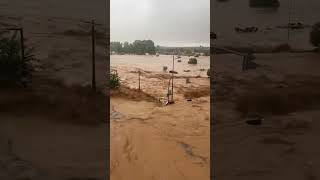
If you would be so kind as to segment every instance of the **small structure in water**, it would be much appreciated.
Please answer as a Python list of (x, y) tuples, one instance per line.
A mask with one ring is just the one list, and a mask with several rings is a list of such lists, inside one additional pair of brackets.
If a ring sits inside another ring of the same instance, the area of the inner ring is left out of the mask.
[(236, 32), (241, 33), (253, 33), (258, 31), (258, 28), (256, 27), (250, 27), (242, 28), (236, 27), (235, 30)]
[(168, 67), (167, 66), (163, 66), (163, 71), (167, 71)]
[(192, 83), (190, 81), (190, 78), (186, 78), (186, 84)]

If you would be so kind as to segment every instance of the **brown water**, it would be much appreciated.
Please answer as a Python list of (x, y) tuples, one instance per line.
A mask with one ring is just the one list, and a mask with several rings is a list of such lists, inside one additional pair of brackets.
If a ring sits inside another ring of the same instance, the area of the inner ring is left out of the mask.
[[(210, 61), (208, 57), (202, 57), (198, 58), (198, 65), (191, 65), (187, 64), (188, 57), (182, 57), (182, 63), (175, 62), (175, 69), (179, 73), (175, 75), (174, 86), (174, 96), (175, 104), (167, 106), (161, 106), (157, 103), (146, 101), (142, 98), (131, 99), (127, 96), (112, 96), (110, 109), (111, 125), (111, 132), (110, 149), (111, 153), (110, 172), (112, 180), (129, 180), (133, 179), (146, 180), (196, 180), (209, 180), (210, 174), (210, 102), (208, 93), (199, 98), (193, 98), (191, 102), (186, 100), (183, 93), (191, 89), (198, 91), (205, 89), (209, 91), (210, 80), (206, 76), (206, 72), (199, 71), (200, 68), (208, 69)], [(172, 60), (172, 56), (151, 56), (113, 55), (111, 58), (111, 68), (117, 70), (121, 80), (122, 86), (126, 86), (134, 89), (138, 89), (138, 77), (137, 68), (141, 68), (141, 91), (152, 96), (157, 98), (165, 96), (170, 75), (170, 73), (161, 71), (163, 66), (168, 66), (168, 70), (171, 69)], [(186, 76), (190, 76), (190, 83), (186, 84)], [(183, 69), (191, 69), (190, 73), (184, 73)], [(206, 77), (194, 77), (200, 75)]]
[(81, 19), (90, 20), (94, 19), (100, 23), (106, 23), (107, 12), (109, 12), (107, 9), (107, 1), (103, 0), (88, 1), (86, 0), (70, 0), (66, 1), (62, 0), (56, 0), (52, 1), (44, 0), (30, 0), (26, 1), (20, 0), (2, 0), (0, 3), (0, 15), (2, 14), (14, 16), (24, 17), (28, 17), (32, 16), (33, 17), (46, 18), (48, 19), (53, 17), (66, 18)]
[[(316, 0), (305, 0), (301, 1), (295, 0), (280, 0), (280, 6), (278, 9), (270, 8), (249, 8), (249, 0), (233, 0), (222, 2), (216, 1), (211, 1), (212, 5), (211, 11), (213, 16), (211, 18), (211, 29), (218, 34), (218, 38), (215, 42), (216, 44), (231, 45), (269, 45), (283, 43), (287, 43), (287, 36), (288, 32), (287, 29), (279, 29), (274, 27), (278, 26), (285, 25), (289, 22), (289, 8), (291, 7), (291, 23), (300, 22), (308, 25), (312, 25), (320, 20), (320, 12), (319, 14), (320, 1)], [(294, 30), (290, 31), (290, 44), (295, 47), (304, 48), (310, 47), (309, 38), (310, 28), (299, 30)], [(255, 26), (259, 28), (259, 33), (244, 33), (240, 34), (235, 32), (234, 29), (237, 26), (242, 27)]]
[[(111, 68), (117, 69), (118, 68), (124, 68), (128, 70), (134, 70), (139, 68), (146, 71), (151, 71), (159, 73), (163, 73), (163, 65), (168, 67), (168, 71), (172, 69), (173, 63), (173, 57), (170, 55), (151, 56), (137, 55), (111, 55)], [(174, 65), (174, 70), (178, 72), (177, 76), (196, 76), (207, 77), (207, 71), (210, 67), (210, 56), (202, 56), (197, 59), (199, 64), (195, 65), (188, 64), (189, 57), (185, 56), (181, 56), (181, 63), (175, 60)], [(184, 72), (184, 70), (190, 70), (190, 72)], [(204, 69), (204, 71), (200, 71), (200, 69)]]
[(139, 102), (121, 98), (111, 97), (111, 114), (110, 169), (110, 174), (111, 180), (130, 180), (134, 179), (145, 180), (205, 180), (209, 180), (210, 176), (210, 132), (209, 101), (198, 103), (182, 102), (171, 106), (163, 107), (159, 107), (152, 103), (141, 101)]

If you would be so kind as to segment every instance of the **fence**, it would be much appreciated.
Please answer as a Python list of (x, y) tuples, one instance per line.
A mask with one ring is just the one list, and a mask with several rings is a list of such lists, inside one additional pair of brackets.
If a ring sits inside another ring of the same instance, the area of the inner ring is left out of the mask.
[[(83, 37), (91, 37), (91, 42), (89, 41), (87, 42), (91, 44), (91, 82), (91, 86), (94, 91), (96, 90), (96, 49), (97, 37), (99, 42), (106, 40), (108, 40), (107, 28), (102, 24), (96, 23), (94, 20), (90, 21), (81, 20), (77, 19), (67, 18), (49, 17), (48, 20), (52, 23), (56, 24), (61, 23), (71, 23), (69, 24), (75, 23), (79, 26), (84, 25), (90, 25), (92, 28), (85, 27), (85, 30), (81, 29), (74, 30), (66, 29), (60, 33), (56, 32), (44, 32), (31, 30), (30, 32), (28, 28), (22, 26), (18, 27), (14, 25), (9, 25), (9, 23), (2, 23), (6, 25), (0, 25), (0, 32), (6, 33), (15, 32), (13, 33), (19, 32), (21, 48), (21, 57), (23, 61), (25, 58), (25, 50), (26, 44), (25, 40), (33, 39), (41, 37), (50, 38), (57, 38), (61, 39), (68, 36)], [(105, 48), (107, 53), (107, 46), (108, 42), (103, 42)], [(29, 36), (25, 35), (28, 34)]]

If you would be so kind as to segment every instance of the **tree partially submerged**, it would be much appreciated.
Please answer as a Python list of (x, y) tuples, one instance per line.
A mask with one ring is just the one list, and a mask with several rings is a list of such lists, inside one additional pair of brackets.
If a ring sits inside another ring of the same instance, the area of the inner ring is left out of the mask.
[(197, 64), (197, 59), (195, 58), (190, 58), (188, 62), (188, 64)]
[(320, 22), (319, 22), (315, 24), (312, 29), (310, 35), (310, 40), (311, 44), (317, 47), (320, 47)]

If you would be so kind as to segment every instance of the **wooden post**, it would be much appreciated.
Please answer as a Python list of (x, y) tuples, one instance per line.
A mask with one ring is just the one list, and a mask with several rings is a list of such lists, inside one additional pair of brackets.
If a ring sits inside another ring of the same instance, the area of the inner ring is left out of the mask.
[(95, 72), (95, 23), (93, 19), (92, 21), (92, 88), (95, 92), (96, 91), (96, 87)]
[(173, 62), (172, 75), (172, 89), (171, 93), (172, 93), (171, 97), (172, 99), (171, 99), (173, 103), (173, 85), (174, 73), (174, 54), (173, 56)]
[(25, 59), (25, 52), (24, 39), (24, 35), (23, 28), (22, 28), (18, 31), (20, 31), (20, 38), (21, 52), (21, 56), (23, 62)]
[(141, 90), (140, 85), (140, 68), (138, 73), (139, 75), (139, 92)]

